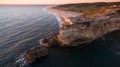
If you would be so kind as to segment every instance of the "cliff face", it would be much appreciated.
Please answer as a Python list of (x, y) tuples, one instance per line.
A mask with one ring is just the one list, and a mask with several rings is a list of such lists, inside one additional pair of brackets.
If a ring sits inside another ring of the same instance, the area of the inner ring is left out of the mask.
[[(111, 15), (111, 12), (110, 14), (108, 13), (107, 15), (109, 16), (103, 16), (96, 18), (94, 18), (87, 20), (87, 18), (81, 18), (85, 20), (81, 20), (80, 22), (72, 23), (71, 25), (71, 22), (66, 22), (65, 20), (69, 18), (66, 16), (68, 14), (66, 12), (66, 15), (64, 15), (64, 19), (62, 14), (61, 16), (61, 13), (57, 13), (57, 12), (53, 10), (55, 9), (50, 9), (49, 11), (54, 13), (58, 15), (62, 22), (61, 21), (62, 28), (61, 26), (59, 34), (52, 38), (53, 39), (52, 41), (53, 43), (56, 42), (61, 46), (76, 46), (80, 45), (87, 44), (105, 35), (106, 34), (116, 30), (120, 30), (120, 14), (118, 12), (114, 13), (112, 13), (114, 15)], [(51, 44), (51, 40), (49, 44), (48, 42), (48, 45)]]
[[(48, 55), (48, 51), (47, 47), (48, 47), (57, 43), (58, 44), (61, 46), (76, 46), (81, 45), (88, 44), (95, 40), (96, 39), (97, 39), (107, 34), (108, 33), (110, 33), (114, 31), (119, 30), (120, 32), (120, 9), (115, 9), (109, 10), (111, 11), (106, 14), (105, 12), (104, 15), (100, 15), (99, 17), (90, 18), (82, 17), (82, 13), (78, 13), (66, 11), (56, 9), (52, 9), (51, 8), (47, 9), (47, 10), (57, 15), (59, 19), (60, 28), (59, 33), (50, 39), (47, 38), (42, 40), (42, 41), (41, 45), (39, 45), (35, 47), (32, 48), (25, 53), (25, 59), (28, 63), (32, 63), (35, 62), (36, 59), (41, 58)], [(90, 14), (93, 15), (95, 14)], [(87, 12), (89, 12), (88, 10)], [(99, 15), (99, 12), (98, 13)]]
[(60, 30), (59, 36), (58, 34), (56, 37), (56, 39), (58, 43), (62, 46), (76, 46), (86, 44), (91, 42), (98, 38), (103, 36), (104, 35), (108, 33), (116, 30), (120, 30), (120, 18), (112, 18), (104, 20), (103, 20), (96, 22), (88, 22), (80, 23), (69, 25), (64, 25)]

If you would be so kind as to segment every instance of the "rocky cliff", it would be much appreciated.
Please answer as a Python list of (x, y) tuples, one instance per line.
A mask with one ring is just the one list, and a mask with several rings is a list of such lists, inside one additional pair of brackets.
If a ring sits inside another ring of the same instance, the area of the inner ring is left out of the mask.
[[(52, 10), (52, 12), (60, 16), (58, 17), (63, 21), (61, 22), (62, 26), (60, 29), (60, 30), (59, 34), (54, 37), (53, 38), (53, 42), (55, 42), (59, 44), (61, 46), (76, 46), (90, 43), (96, 39), (97, 39), (105, 35), (106, 34), (116, 30), (120, 30), (120, 14), (116, 12), (120, 11), (119, 10), (114, 13), (113, 15), (109, 14), (106, 14), (108, 15), (103, 17), (103, 15), (101, 20), (100, 18), (102, 17), (100, 17), (96, 19), (95, 20), (97, 21), (92, 21), (84, 20), (83, 22), (75, 23), (72, 24), (65, 21), (65, 18), (62, 18), (62, 14), (61, 16), (60, 14), (55, 12)], [(49, 11), (51, 11), (50, 9)], [(84, 19), (86, 19), (85, 17)], [(51, 44), (51, 41), (50, 42)], [(49, 46), (49, 43), (48, 44)]]
[(47, 46), (45, 46), (41, 44), (41, 45), (36, 46), (28, 50), (25, 54), (25, 60), (29, 63), (33, 63), (38, 59), (48, 55), (48, 49), (45, 47)]
[(47, 47), (48, 47), (57, 43), (57, 45), (59, 44), (61, 46), (76, 46), (88, 44), (95, 40), (100, 38), (108, 33), (110, 33), (114, 31), (119, 30), (120, 32), (120, 9), (116, 9), (111, 12), (104, 15), (102, 15), (99, 17), (91, 18), (87, 18), (81, 17), (79, 16), (83, 14), (82, 13), (78, 13), (66, 11), (64, 11), (56, 9), (50, 9), (52, 8), (46, 10), (48, 10), (48, 11), (53, 13), (56, 14), (59, 19), (59, 21), (58, 19), (60, 26), (59, 24), (60, 28), (59, 33), (53, 37), (48, 39), (48, 38), (43, 39), (41, 43), (41, 45), (36, 46), (32, 48), (25, 53), (25, 59), (28, 63), (32, 63), (35, 62), (36, 59), (41, 58), (47, 55), (48, 55), (48, 51)]
[(120, 30), (120, 18), (111, 18), (109, 19), (103, 20), (96, 22), (89, 22), (79, 23), (71, 25), (67, 25), (62, 28), (61, 29), (59, 35), (57, 35), (57, 42), (62, 46), (76, 46), (86, 44), (91, 42), (94, 41), (94, 40), (99, 38), (106, 34), (116, 30)]

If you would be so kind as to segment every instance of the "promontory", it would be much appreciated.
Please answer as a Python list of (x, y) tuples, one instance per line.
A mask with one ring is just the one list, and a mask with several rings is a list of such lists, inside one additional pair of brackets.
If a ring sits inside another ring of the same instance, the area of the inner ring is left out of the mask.
[[(55, 37), (53, 37), (52, 44), (56, 42), (57, 43), (61, 46), (75, 46), (88, 44), (97, 39), (103, 36), (108, 33), (112, 32), (113, 31), (120, 30), (120, 2), (111, 2), (107, 3), (88, 3), (76, 4), (72, 4), (60, 5), (48, 8), (46, 10), (56, 15), (57, 18), (59, 18), (58, 20), (60, 25), (58, 26), (60, 26), (60, 30), (58, 35), (55, 35)], [(49, 42), (48, 45), (50, 45)], [(51, 44), (51, 41), (50, 42)]]

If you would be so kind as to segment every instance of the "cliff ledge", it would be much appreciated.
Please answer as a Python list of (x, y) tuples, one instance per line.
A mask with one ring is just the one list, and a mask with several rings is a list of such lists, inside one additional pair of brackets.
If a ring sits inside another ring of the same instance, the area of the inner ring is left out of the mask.
[[(56, 7), (47, 8), (46, 10), (53, 13), (53, 14), (57, 15), (60, 20), (59, 21), (59, 22), (61, 25), (60, 29), (59, 34), (52, 38), (53, 40), (51, 40), (48, 42), (48, 45), (50, 45), (52, 41), (52, 44), (57, 43), (61, 46), (76, 46), (85, 44), (89, 44), (90, 43), (96, 39), (97, 39), (105, 35), (106, 34), (116, 30), (120, 30), (120, 8), (118, 8), (120, 5), (120, 3), (117, 3), (117, 5), (112, 4), (114, 3), (110, 4), (106, 6), (105, 7), (107, 8), (103, 10), (107, 11), (105, 13), (99, 12), (96, 13), (98, 14), (90, 14), (93, 16), (91, 17), (89, 15), (89, 18), (84, 16), (83, 18), (83, 14), (84, 15), (81, 11), (80, 13), (72, 11), (73, 12), (69, 11), (66, 11), (66, 9), (69, 9), (68, 5), (65, 10), (63, 6), (59, 8), (58, 6)], [(104, 4), (103, 6), (99, 6), (98, 4), (98, 6), (103, 8)], [(94, 18), (94, 16), (92, 15), (95, 15), (95, 16)], [(110, 8), (109, 10), (107, 9)], [(98, 15), (97, 17), (96, 15)], [(86, 12), (86, 9), (85, 10)]]

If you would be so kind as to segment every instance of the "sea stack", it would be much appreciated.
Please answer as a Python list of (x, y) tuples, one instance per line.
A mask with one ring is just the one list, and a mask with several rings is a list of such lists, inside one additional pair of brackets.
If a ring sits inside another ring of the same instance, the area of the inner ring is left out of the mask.
[(43, 58), (43, 57), (48, 55), (48, 50), (46, 46), (42, 45), (37, 45), (39, 46), (36, 46), (28, 50), (25, 54), (25, 60), (29, 63), (33, 63), (37, 60), (35, 59)]

